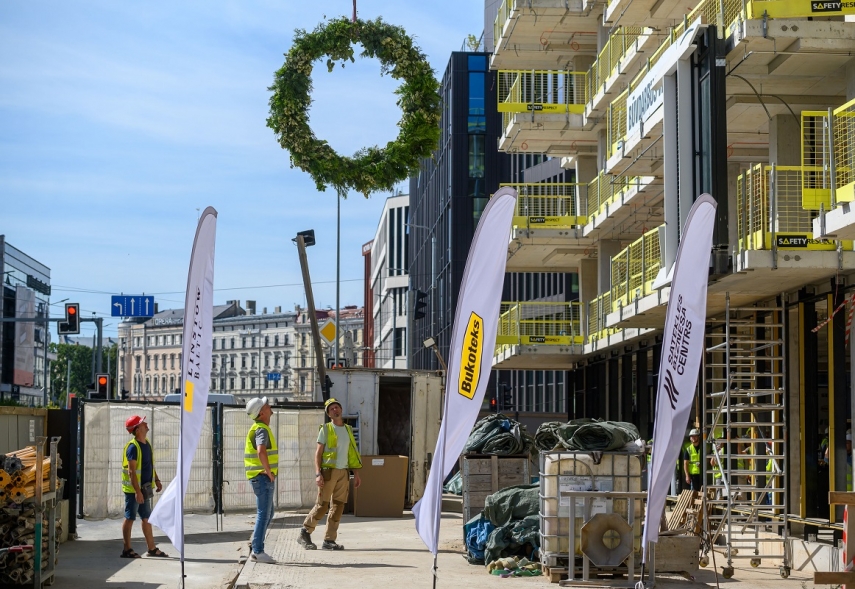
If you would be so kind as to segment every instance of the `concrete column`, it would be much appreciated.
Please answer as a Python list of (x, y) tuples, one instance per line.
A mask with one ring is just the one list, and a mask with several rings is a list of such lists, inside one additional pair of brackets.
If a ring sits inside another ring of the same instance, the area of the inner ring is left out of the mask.
[(595, 56), (583, 55), (575, 55), (570, 61), (571, 71), (578, 72), (587, 72), (595, 60)]
[(590, 258), (580, 260), (579, 273), (579, 299), (582, 304), (582, 316), (585, 328), (583, 328), (583, 332), (587, 334), (587, 326), (589, 325), (588, 304), (598, 296), (598, 280), (597, 275), (598, 269), (597, 260)]
[(621, 242), (616, 240), (601, 240), (597, 243), (598, 253), (598, 292), (603, 293), (611, 288), (611, 258), (622, 250)]
[(800, 122), (795, 120), (790, 113), (777, 115), (772, 118), (769, 124), (769, 163), (781, 166), (795, 166), (801, 164)]
[[(596, 178), (598, 171), (596, 156), (590, 155), (588, 156), (576, 156), (575, 161), (575, 170), (576, 182), (586, 185)], [(586, 216), (592, 213), (587, 210), (587, 193), (588, 195), (587, 187), (581, 187), (577, 192), (577, 210), (581, 216)]]

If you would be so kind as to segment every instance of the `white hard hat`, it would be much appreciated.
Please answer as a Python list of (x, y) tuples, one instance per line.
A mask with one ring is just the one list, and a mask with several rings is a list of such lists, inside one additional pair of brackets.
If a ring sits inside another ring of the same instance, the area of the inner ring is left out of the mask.
[(847, 433), (845, 436), (845, 440), (851, 442), (851, 434)]
[(696, 428), (690, 429), (689, 436), (700, 436), (700, 431)]
[(262, 397), (260, 398), (254, 398), (247, 402), (246, 407), (246, 412), (252, 419), (256, 419), (260, 413), (261, 409), (269, 403), (267, 397)]

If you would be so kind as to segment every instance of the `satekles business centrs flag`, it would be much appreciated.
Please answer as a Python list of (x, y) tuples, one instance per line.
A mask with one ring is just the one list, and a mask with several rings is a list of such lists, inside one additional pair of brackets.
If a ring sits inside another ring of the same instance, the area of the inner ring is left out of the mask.
[(644, 559), (646, 563), (648, 542), (657, 542), (660, 520), (663, 515), (667, 491), (672, 479), (673, 468), (684, 440), (685, 430), (694, 398), (704, 346), (707, 291), (716, 203), (710, 195), (704, 194), (697, 199), (689, 212), (676, 257), (665, 321), (654, 426), (654, 441), (648, 488), (648, 503), (643, 537)]
[(431, 469), (424, 495), (413, 507), (417, 532), (433, 554), (437, 552), (443, 480), (456, 463), (474, 424), (481, 407), (491, 368), (496, 338), (510, 231), (517, 195), (513, 189), (503, 187), (492, 197), (484, 210), (473, 238), (461, 283), (448, 357), (448, 364), (443, 415)]
[(182, 395), (178, 462), (175, 476), (152, 511), (150, 522), (164, 531), (180, 554), (182, 563), (184, 559), (184, 534), (183, 505), (192, 463), (198, 444), (205, 415), (210, 382), (212, 355), (213, 297), (214, 264), (217, 211), (211, 206), (204, 210), (199, 220), (193, 246), (188, 277), (183, 324), (182, 359)]

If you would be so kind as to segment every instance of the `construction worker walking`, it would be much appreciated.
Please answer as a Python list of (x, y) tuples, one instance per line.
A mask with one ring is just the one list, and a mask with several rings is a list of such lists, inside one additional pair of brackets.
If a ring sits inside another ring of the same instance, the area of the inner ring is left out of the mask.
[(322, 548), (329, 550), (343, 550), (344, 546), (336, 543), (339, 522), (349, 493), (349, 471), (352, 470), (354, 475), (354, 488), (358, 488), (361, 483), (358, 471), (362, 466), (360, 455), (358, 451), (351, 427), (345, 424), (342, 415), (342, 406), (336, 399), (331, 398), (325, 402), (325, 410), (331, 421), (321, 427), (317, 440), (317, 448), (315, 456), (315, 481), (318, 488), (316, 503), (304, 521), (298, 540), (306, 549), (317, 549), (310, 536), (320, 520), (328, 513), (325, 535)]

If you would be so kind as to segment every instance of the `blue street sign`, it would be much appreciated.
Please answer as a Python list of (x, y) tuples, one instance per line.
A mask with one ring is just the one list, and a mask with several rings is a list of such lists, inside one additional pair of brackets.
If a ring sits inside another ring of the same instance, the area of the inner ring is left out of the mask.
[(154, 297), (143, 295), (113, 295), (111, 299), (111, 316), (116, 317), (150, 317), (154, 315)]
[(270, 381), (280, 381), (281, 379), (281, 373), (277, 372), (269, 372), (267, 375), (267, 380)]

